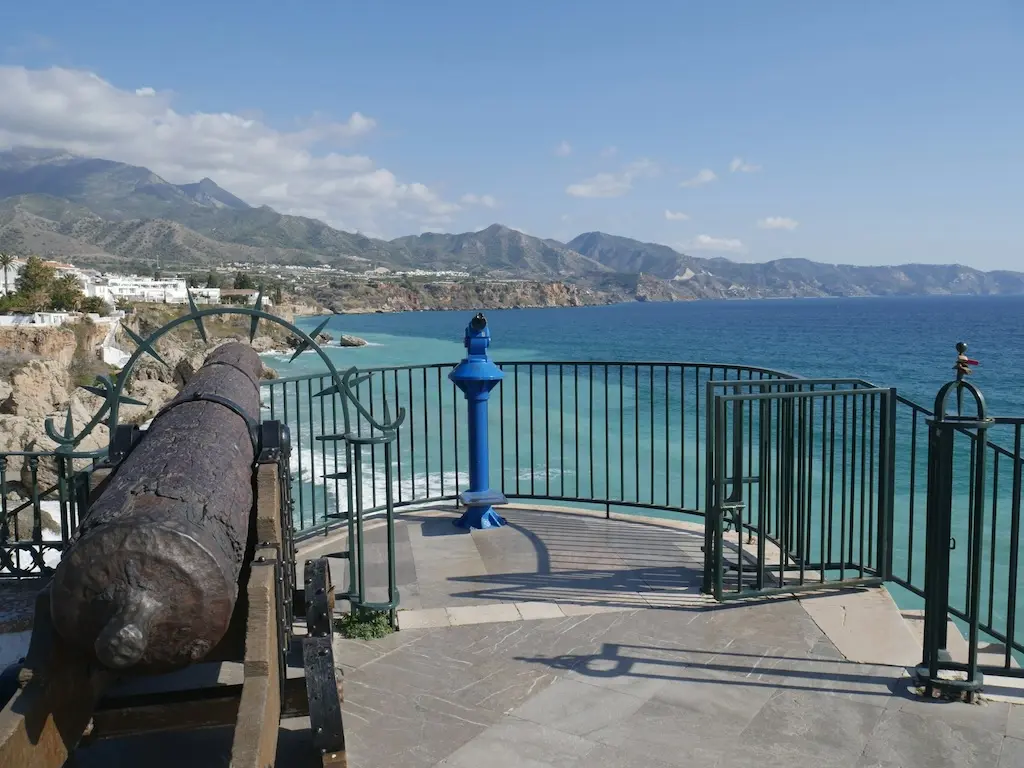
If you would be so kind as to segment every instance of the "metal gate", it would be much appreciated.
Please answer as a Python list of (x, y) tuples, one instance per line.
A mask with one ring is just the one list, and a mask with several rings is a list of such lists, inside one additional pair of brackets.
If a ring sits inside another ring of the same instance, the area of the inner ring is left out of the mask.
[(890, 574), (894, 483), (895, 389), (873, 387), (855, 379), (797, 379), (753, 381), (711, 381), (706, 386), (706, 512), (703, 590), (721, 600), (843, 586), (879, 585)]

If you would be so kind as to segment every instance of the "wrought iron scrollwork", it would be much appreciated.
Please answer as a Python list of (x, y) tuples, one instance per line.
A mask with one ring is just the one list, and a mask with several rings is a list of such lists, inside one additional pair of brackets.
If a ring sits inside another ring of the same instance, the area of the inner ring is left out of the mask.
[(47, 419), (45, 426), (47, 436), (59, 445), (58, 450), (70, 450), (77, 446), (100, 424), (107, 425), (111, 437), (117, 428), (121, 406), (146, 405), (126, 393), (128, 381), (138, 362), (147, 355), (163, 365), (168, 365), (157, 349), (156, 342), (180, 326), (193, 323), (200, 338), (209, 344), (210, 338), (203, 320), (215, 316), (240, 316), (250, 318), (249, 335), (250, 343), (255, 339), (260, 321), (266, 321), (284, 328), (299, 341), (289, 363), (305, 352), (312, 350), (318, 355), (328, 371), (332, 384), (316, 394), (317, 397), (338, 396), (342, 398), (345, 433), (349, 432), (352, 426), (349, 406), (353, 407), (371, 432), (392, 433), (404, 422), (406, 411), (399, 405), (395, 419), (385, 399), (383, 419), (375, 418), (359, 400), (357, 394), (358, 387), (369, 379), (370, 375), (360, 375), (356, 367), (340, 372), (316, 339), (334, 316), (328, 317), (308, 334), (293, 324), (264, 310), (262, 306), (263, 296), (261, 291), (252, 307), (215, 307), (199, 309), (190, 291), (188, 295), (189, 312), (171, 321), (144, 338), (123, 324), (122, 329), (136, 347), (126, 363), (115, 376), (98, 375), (93, 385), (83, 385), (79, 388), (104, 399), (95, 414), (80, 431), (76, 432), (70, 404), (62, 428), (58, 430), (52, 418)]

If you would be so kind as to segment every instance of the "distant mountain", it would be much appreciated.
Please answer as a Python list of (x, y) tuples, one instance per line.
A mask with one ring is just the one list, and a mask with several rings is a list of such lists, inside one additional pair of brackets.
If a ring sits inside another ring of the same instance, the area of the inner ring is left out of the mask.
[(642, 300), (766, 297), (1024, 293), (1024, 274), (1009, 271), (985, 272), (961, 265), (913, 265), (870, 267), (824, 264), (799, 258), (754, 264), (682, 254), (668, 247), (597, 232), (583, 233), (567, 243), (533, 237), (496, 223), (478, 232), (455, 234), (428, 233), (385, 241), (337, 230), (318, 220), (281, 214), (267, 207), (253, 207), (208, 179), (175, 186), (146, 168), (101, 159), (80, 157), (65, 151), (17, 148), (0, 154), (0, 250), (48, 255), (111, 267), (122, 262), (160, 261), (164, 266), (204, 265), (235, 261), (332, 265), (356, 271), (374, 267), (464, 271), (480, 276), (568, 281), (587, 291)]
[(826, 264), (803, 259), (784, 259), (761, 263), (741, 263), (722, 258), (701, 258), (681, 254), (666, 246), (642, 242), (592, 231), (578, 236), (566, 245), (618, 272), (639, 271), (672, 282), (677, 291), (697, 298), (710, 297), (732, 298), (802, 296), (806, 297), (968, 294), (1024, 294), (1024, 273), (1004, 271), (986, 272), (962, 265), (937, 265), (911, 264), (895, 266), (859, 266)]
[(242, 210), (250, 208), (248, 204), (221, 188), (209, 178), (203, 178), (200, 182), (188, 184), (178, 185), (178, 188), (198, 204), (203, 206), (222, 207)]
[(661, 278), (670, 280), (678, 276), (684, 276), (694, 260), (664, 245), (645, 243), (623, 237), (610, 235), (600, 232), (589, 232), (577, 236), (567, 243), (568, 247), (592, 259), (616, 272), (639, 272), (652, 274)]
[(500, 272), (510, 274), (550, 277), (583, 277), (591, 274), (613, 271), (603, 265), (556, 241), (538, 239), (499, 224), (495, 224), (479, 232), (456, 234), (441, 234), (433, 233), (399, 238), (390, 242), (403, 252), (408, 264), (428, 264), (437, 269), (464, 270), (480, 273)]

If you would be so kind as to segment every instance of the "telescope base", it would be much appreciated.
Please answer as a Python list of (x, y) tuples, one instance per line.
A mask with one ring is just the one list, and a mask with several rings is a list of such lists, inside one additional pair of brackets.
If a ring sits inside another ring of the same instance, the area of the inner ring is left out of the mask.
[(492, 506), (484, 507), (471, 507), (466, 510), (461, 517), (452, 523), (458, 527), (466, 529), (485, 529), (501, 527), (507, 524), (507, 521), (496, 513)]

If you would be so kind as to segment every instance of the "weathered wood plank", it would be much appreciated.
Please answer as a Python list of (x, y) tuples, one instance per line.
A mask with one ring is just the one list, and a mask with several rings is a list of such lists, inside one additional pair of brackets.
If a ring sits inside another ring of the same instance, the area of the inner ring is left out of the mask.
[(37, 599), (36, 616), (31, 648), (22, 677), (26, 684), (0, 713), (0, 768), (60, 768), (80, 740), (89, 722), (92, 711), (103, 690), (111, 681), (110, 673), (90, 666), (53, 631), (49, 621), (50, 601), (49, 590), (44, 590)]
[(253, 493), (252, 472), (254, 449), (247, 421), (223, 403), (194, 398), (223, 398), (233, 403), (251, 419), (259, 419), (259, 356), (246, 345), (234, 343), (217, 348), (166, 412), (157, 417), (141, 441), (115, 471), (76, 534), (55, 575), (53, 585), (53, 619), (58, 632), (79, 650), (110, 668), (152, 673), (185, 666), (204, 658), (226, 632), (237, 596), (239, 575), (249, 536)]
[(249, 627), (244, 665), (245, 677), (241, 699), (239, 705), (230, 764), (231, 768), (270, 768), (275, 762), (282, 705), (279, 684), (276, 584), (277, 579), (275, 561), (258, 562), (258, 554), (270, 550), (257, 550), (257, 562), (253, 563), (247, 588), (249, 604)]
[(282, 545), (282, 517), (279, 467), (275, 464), (262, 464), (257, 467), (256, 474), (256, 533), (258, 545)]

